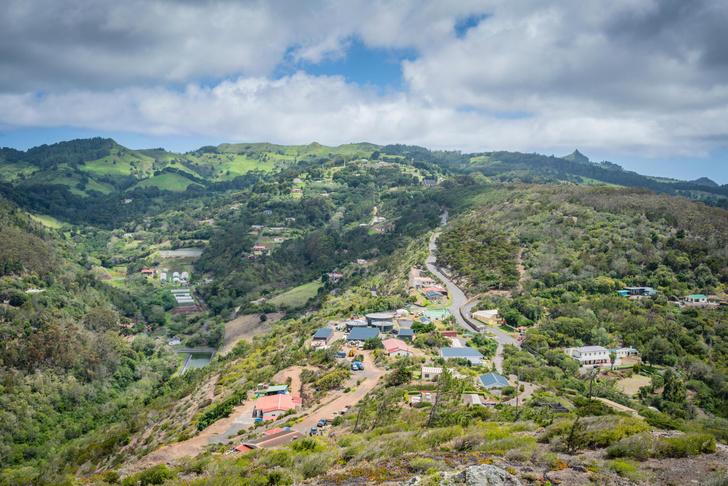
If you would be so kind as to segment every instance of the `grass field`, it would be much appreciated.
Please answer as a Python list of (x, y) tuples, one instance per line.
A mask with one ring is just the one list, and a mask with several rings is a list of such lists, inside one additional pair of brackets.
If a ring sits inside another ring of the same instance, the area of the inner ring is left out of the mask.
[(318, 289), (324, 285), (320, 282), (310, 282), (310, 283), (299, 286), (271, 299), (269, 302), (275, 305), (279, 305), (298, 306), (304, 304), (309, 299), (317, 294)]
[(144, 180), (134, 186), (129, 190), (132, 190), (137, 187), (142, 187), (142, 188), (155, 186), (161, 189), (179, 192), (184, 191), (193, 182), (186, 178), (180, 175), (171, 173), (165, 173), (159, 176)]
[(60, 224), (56, 218), (50, 216), (42, 215), (31, 215), (31, 218), (47, 227), (56, 228), (60, 228)]

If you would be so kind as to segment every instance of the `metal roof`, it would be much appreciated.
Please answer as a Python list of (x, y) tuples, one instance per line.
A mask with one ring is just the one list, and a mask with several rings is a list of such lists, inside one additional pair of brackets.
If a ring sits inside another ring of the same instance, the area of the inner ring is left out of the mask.
[(412, 336), (414, 335), (414, 331), (410, 328), (402, 328), (401, 330), (400, 328), (398, 335), (401, 336)]
[(318, 330), (313, 337), (313, 339), (325, 339), (329, 337), (333, 331), (332, 329), (328, 328), (323, 328), (319, 330)]
[(346, 340), (366, 340), (366, 339), (378, 337), (380, 331), (376, 328), (371, 328), (355, 327), (348, 335)]
[(508, 380), (504, 377), (498, 374), (494, 373), (489, 373), (484, 375), (479, 376), (479, 378), (484, 387), (488, 388), (496, 386), (509, 386)]
[(441, 356), (444, 358), (459, 358), (457, 357), (469, 358), (473, 357), (482, 358), (483, 356), (477, 349), (469, 347), (462, 347), (456, 348), (451, 347), (447, 348), (441, 348)]

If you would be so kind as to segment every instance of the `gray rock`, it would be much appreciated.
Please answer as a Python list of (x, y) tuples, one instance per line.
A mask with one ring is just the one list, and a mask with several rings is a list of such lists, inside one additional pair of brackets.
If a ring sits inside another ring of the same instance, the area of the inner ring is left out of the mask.
[(454, 474), (446, 480), (442, 482), (442, 486), (466, 485), (467, 486), (522, 486), (517, 477), (504, 470), (492, 465), (479, 465), (477, 466), (472, 466), (464, 470)]

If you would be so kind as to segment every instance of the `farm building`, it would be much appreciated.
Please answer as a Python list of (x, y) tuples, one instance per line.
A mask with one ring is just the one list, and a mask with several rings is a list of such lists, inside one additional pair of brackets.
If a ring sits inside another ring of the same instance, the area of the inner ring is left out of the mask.
[(388, 356), (412, 356), (414, 353), (412, 349), (404, 342), (398, 339), (387, 339), (382, 342), (386, 352)]

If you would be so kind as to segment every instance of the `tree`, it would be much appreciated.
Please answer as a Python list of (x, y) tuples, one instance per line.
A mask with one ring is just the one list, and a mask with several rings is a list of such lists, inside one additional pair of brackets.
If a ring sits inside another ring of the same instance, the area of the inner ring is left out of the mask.
[(614, 351), (610, 351), (609, 356), (612, 371), (614, 368), (614, 364), (616, 360), (616, 352)]
[(402, 366), (395, 369), (395, 370), (388, 374), (385, 381), (386, 381), (387, 386), (397, 386), (409, 383), (414, 375), (411, 370), (404, 366)]
[(368, 338), (366, 339), (363, 347), (365, 350), (369, 350), (380, 349), (384, 347), (382, 341), (382, 339), (378, 337), (373, 337), (375, 338)]

